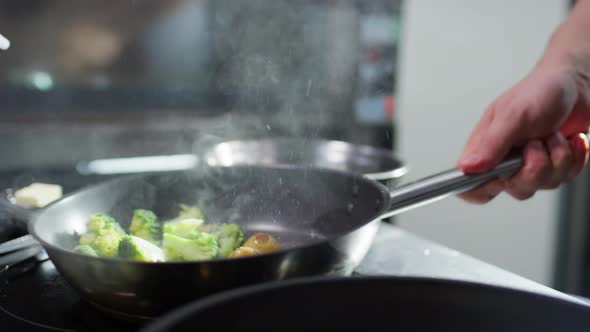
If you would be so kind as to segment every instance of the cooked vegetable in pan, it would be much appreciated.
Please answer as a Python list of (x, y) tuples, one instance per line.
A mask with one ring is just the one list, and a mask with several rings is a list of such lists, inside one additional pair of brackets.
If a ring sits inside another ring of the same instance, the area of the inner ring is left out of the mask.
[(205, 223), (202, 211), (196, 206), (180, 205), (180, 210), (178, 216), (171, 220), (161, 221), (154, 212), (143, 209), (134, 210), (130, 225), (127, 233), (114, 218), (102, 213), (93, 214), (87, 222), (87, 231), (80, 236), (79, 243), (74, 249), (78, 253), (91, 256), (110, 257), (149, 262), (207, 260), (217, 258), (235, 258), (269, 253), (280, 249), (278, 242), (271, 235), (263, 233), (257, 233), (245, 240), (243, 230), (236, 224), (219, 224)]
[(126, 234), (119, 224), (112, 217), (99, 213), (92, 216), (87, 223), (88, 231), (81, 236), (79, 240), (79, 245), (88, 245), (96, 252), (98, 256), (105, 257), (112, 257), (116, 256), (120, 242)]
[(138, 237), (148, 241), (154, 244), (158, 244), (162, 236), (161, 231), (161, 226), (156, 215), (152, 211), (140, 209), (134, 210), (134, 212), (129, 229), (130, 234)]

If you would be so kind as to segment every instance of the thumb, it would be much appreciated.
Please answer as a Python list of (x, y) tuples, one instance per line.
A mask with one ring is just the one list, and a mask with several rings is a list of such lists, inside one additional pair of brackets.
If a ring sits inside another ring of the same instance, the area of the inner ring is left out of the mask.
[[(471, 134), (459, 159), (458, 163), (458, 167), (466, 173), (476, 173), (488, 171), (493, 168), (503, 159), (513, 146), (517, 145), (522, 129), (518, 125), (519, 121), (516, 119), (501, 119), (499, 115), (494, 117), (494, 110), (490, 109), (479, 122)], [(512, 114), (518, 114), (517, 112)]]

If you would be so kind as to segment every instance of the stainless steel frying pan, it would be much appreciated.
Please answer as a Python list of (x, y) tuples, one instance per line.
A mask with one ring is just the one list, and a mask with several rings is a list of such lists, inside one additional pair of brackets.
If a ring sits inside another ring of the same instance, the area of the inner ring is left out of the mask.
[[(216, 144), (209, 148), (202, 154), (202, 158), (209, 166), (261, 165), (268, 166), (285, 166), (292, 165), (319, 168), (333, 169), (363, 175), (368, 178), (379, 182), (390, 188), (397, 186), (404, 175), (408, 173), (408, 168), (402, 160), (390, 150), (367, 145), (355, 144), (348, 142), (334, 140), (285, 137), (228, 141)], [(12, 266), (36, 256), (43, 250), (39, 243), (30, 235), (26, 235), (0, 245), (0, 266)], [(0, 198), (0, 204), (14, 216), (26, 221), (30, 212), (19, 209), (11, 189), (7, 189)]]
[[(86, 188), (71, 194), (35, 213), (12, 206), (12, 211), (30, 220), (28, 228), (33, 238), (41, 244), (60, 273), (87, 301), (106, 311), (137, 318), (154, 317), (199, 297), (232, 288), (261, 282), (313, 275), (349, 275), (365, 256), (377, 230), (381, 219), (449, 195), (466, 190), (499, 176), (510, 176), (519, 169), (522, 159), (518, 156), (508, 159), (491, 172), (467, 177), (459, 170), (453, 169), (392, 190), (364, 176), (334, 170), (288, 166), (240, 166), (201, 168), (192, 171), (128, 176)], [(218, 259), (214, 261), (150, 263), (84, 256), (70, 251), (78, 241), (76, 235), (85, 230), (85, 222), (92, 213), (103, 212), (112, 215), (126, 227), (134, 208), (149, 208), (164, 218), (175, 215), (178, 203), (199, 204), (210, 222), (235, 222), (240, 224), (247, 234), (258, 231), (269, 232), (277, 238), (285, 249), (276, 253), (237, 259)]]

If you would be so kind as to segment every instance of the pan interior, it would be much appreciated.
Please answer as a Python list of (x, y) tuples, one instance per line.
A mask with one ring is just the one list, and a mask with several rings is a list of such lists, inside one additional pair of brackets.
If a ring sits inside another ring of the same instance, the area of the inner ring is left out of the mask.
[(85, 223), (92, 214), (102, 212), (112, 216), (127, 230), (134, 209), (140, 208), (153, 210), (162, 220), (172, 218), (177, 214), (180, 204), (198, 205), (202, 210), (208, 223), (237, 223), (243, 228), (247, 236), (259, 231), (275, 235), (283, 248), (289, 248), (343, 235), (377, 218), (386, 208), (388, 201), (387, 191), (381, 186), (363, 177), (335, 171), (291, 167), (277, 168), (246, 166), (204, 168), (192, 171), (125, 177), (83, 190), (67, 197), (47, 209), (37, 218), (32, 227), (34, 233), (45, 242), (63, 249), (70, 249), (77, 244), (77, 234), (85, 232)]
[(313, 166), (350, 172), (357, 174), (363, 174), (387, 172), (397, 172), (398, 176), (405, 173), (404, 165), (397, 157), (392, 155), (390, 151), (366, 145), (356, 145), (341, 141), (319, 140), (287, 138), (275, 138), (269, 139), (222, 142), (207, 152), (206, 157), (209, 164), (226, 166), (237, 165), (288, 165)]

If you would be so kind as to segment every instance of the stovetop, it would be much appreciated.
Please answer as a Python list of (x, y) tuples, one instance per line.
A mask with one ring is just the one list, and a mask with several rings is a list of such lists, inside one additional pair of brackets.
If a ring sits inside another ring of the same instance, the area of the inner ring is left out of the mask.
[[(57, 271), (52, 262), (45, 257), (36, 257), (10, 267), (0, 269), (0, 331), (38, 332), (45, 331), (74, 331), (78, 332), (95, 331), (111, 331), (115, 332), (124, 331), (134, 331), (140, 329), (142, 325), (118, 320), (103, 313), (81, 299)], [(23, 226), (5, 217), (0, 219), (0, 243), (8, 240), (26, 234)]]
[[(39, 332), (49, 331), (102, 332), (137, 331), (150, 322), (134, 322), (124, 321), (108, 315), (93, 307), (78, 296), (75, 290), (63, 279), (54, 266), (51, 261), (34, 258), (27, 261), (0, 271), (0, 331)], [(9, 238), (23, 234), (21, 231), (14, 231), (15, 227), (6, 227), (8, 220), (0, 220), (5, 225), (2, 229), (13, 234)], [(1, 231), (2, 237), (6, 238), (6, 233)]]
[(102, 331), (134, 331), (142, 327), (141, 323), (134, 323), (118, 320), (97, 310), (81, 299), (56, 270), (50, 261), (45, 261), (41, 263), (32, 260), (16, 267), (0, 272), (0, 325), (3, 331)]
[[(0, 269), (0, 331), (21, 331), (25, 332), (34, 331), (114, 331), (134, 331), (140, 328), (141, 324), (122, 321), (111, 317), (94, 308), (89, 304), (82, 300), (57, 271), (52, 262), (46, 259), (34, 258), (9, 268)], [(108, 179), (108, 176), (87, 176), (76, 173), (74, 169), (30, 169), (25, 170), (8, 171), (0, 172), (0, 189), (23, 187), (33, 182), (41, 182), (56, 183), (62, 185), (65, 194), (85, 186)], [(5, 214), (0, 211), (0, 243), (17, 237), (26, 234), (26, 230), (23, 225), (11, 219)]]
[[(95, 331), (129, 332), (141, 329), (147, 322), (128, 322), (102, 312), (80, 298), (75, 291), (62, 277), (47, 257), (41, 260), (37, 257), (8, 268), (0, 266), (0, 331), (38, 332), (47, 331), (74, 331), (78, 332)], [(87, 185), (108, 179), (104, 176), (84, 176), (68, 170), (20, 170), (13, 172), (0, 172), (0, 189), (23, 187), (33, 182), (57, 183), (63, 186), (65, 194)], [(26, 234), (26, 229), (22, 224), (11, 219), (5, 214), (0, 211), (0, 243)]]

